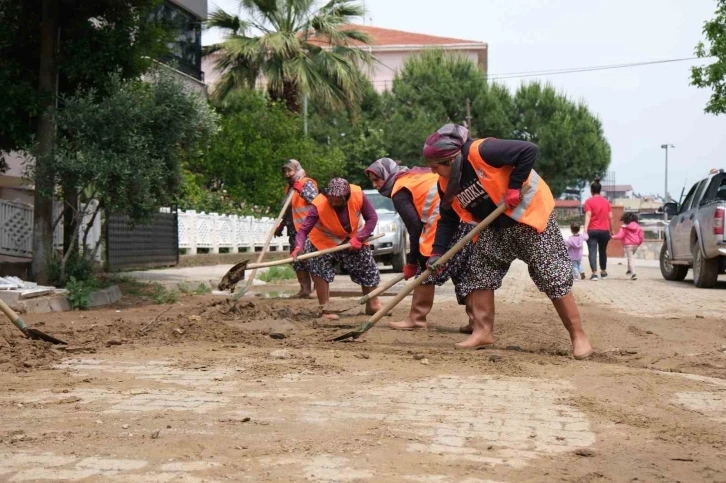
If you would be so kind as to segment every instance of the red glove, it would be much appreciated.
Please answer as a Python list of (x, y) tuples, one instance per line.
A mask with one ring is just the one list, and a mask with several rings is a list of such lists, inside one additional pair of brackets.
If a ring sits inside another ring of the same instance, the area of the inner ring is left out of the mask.
[(277, 227), (274, 234), (276, 238), (282, 236), (283, 231), (285, 227), (285, 226), (284, 222)]
[(294, 260), (296, 261), (298, 256), (303, 252), (303, 248), (299, 247), (296, 247), (293, 251), (291, 255)]
[(349, 244), (350, 242), (351, 247), (350, 249), (354, 251), (358, 251), (362, 248), (363, 244), (357, 237), (353, 237), (355, 238), (350, 239)]
[(521, 199), (521, 190), (517, 189), (508, 189), (505, 194), (504, 203), (508, 209), (513, 209), (520, 203)]
[(404, 279), (407, 280), (416, 276), (418, 265), (416, 264), (407, 264), (403, 267), (403, 271)]
[(301, 193), (304, 187), (304, 183), (300, 182), (302, 181), (298, 181), (293, 184), (293, 189), (299, 193)]

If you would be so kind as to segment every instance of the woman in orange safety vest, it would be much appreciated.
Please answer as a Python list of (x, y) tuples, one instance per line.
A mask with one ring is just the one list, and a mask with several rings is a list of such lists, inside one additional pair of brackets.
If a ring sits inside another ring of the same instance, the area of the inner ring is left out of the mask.
[[(318, 194), (318, 187), (316, 181), (307, 176), (299, 161), (290, 158), (282, 165), (282, 172), (287, 182), (285, 189), (285, 198), (292, 189), (293, 191), (291, 203), (275, 233), (277, 237), (281, 236), (286, 227), (291, 252), (294, 248), (294, 242), (297, 232), (312, 206), (312, 202)], [(312, 284), (306, 261), (296, 261), (292, 265), (300, 285), (300, 291), (293, 297), (298, 298), (309, 298), (312, 292)]]
[[(462, 284), (466, 287), (468, 302), (472, 312), (471, 336), (456, 346), (460, 348), (475, 348), (493, 343), (494, 311), (494, 291), (499, 288), (513, 261), (518, 258), (526, 263), (531, 277), (537, 287), (551, 299), (572, 341), (574, 358), (582, 360), (594, 352), (582, 325), (577, 305), (571, 291), (573, 280), (570, 263), (564, 240), (554, 215), (554, 199), (548, 186), (533, 169), (537, 156), (537, 145), (523, 141), (500, 140), (491, 138), (472, 140), (463, 126), (448, 123), (427, 139), (422, 152), (427, 163), (440, 177), (441, 197), (440, 216), (432, 254), (428, 261), (430, 267), (438, 269), (436, 262), (450, 244), (456, 226), (464, 219), (483, 220), (501, 203), (506, 204), (506, 212), (480, 233)], [(524, 184), (528, 184), (531, 189), (523, 196), (521, 191)]]
[[(323, 255), (308, 260), (308, 266), (318, 298), (322, 318), (337, 321), (338, 316), (327, 311), (326, 307), (329, 302), (329, 285), (335, 278), (334, 263), (340, 263), (349, 274), (353, 282), (361, 286), (363, 294), (371, 293), (380, 283), (380, 273), (374, 259), (372, 249), (364, 242), (374, 231), (378, 218), (374, 208), (359, 186), (351, 185), (343, 178), (334, 178), (328, 183), (325, 194), (318, 195), (312, 202), (313, 206), (298, 230), (293, 253), (293, 259), (303, 252), (309, 253), (337, 246), (344, 243), (351, 243), (349, 250)], [(373, 297), (366, 305), (366, 314), (373, 314), (382, 307), (378, 297)]]
[[(440, 200), (437, 184), (439, 177), (428, 168), (406, 168), (388, 158), (381, 158), (369, 166), (365, 171), (374, 188), (382, 195), (392, 199), (394, 208), (403, 221), (409, 236), (409, 251), (403, 272), (406, 279), (420, 275), (432, 253), (439, 213)], [(458, 277), (464, 270), (474, 245), (469, 242), (447, 265), (445, 270), (429, 278), (414, 290), (411, 307), (408, 317), (404, 321), (387, 323), (390, 328), (401, 330), (423, 329), (427, 327), (426, 318), (432, 308), (436, 285), (442, 285), (451, 277), (456, 286)], [(453, 242), (464, 236), (474, 226), (470, 224), (463, 224)]]

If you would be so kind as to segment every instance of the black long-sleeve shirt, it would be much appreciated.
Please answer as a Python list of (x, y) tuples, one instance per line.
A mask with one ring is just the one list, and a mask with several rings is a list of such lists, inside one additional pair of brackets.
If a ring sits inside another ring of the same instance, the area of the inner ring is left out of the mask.
[(415, 264), (420, 258), (419, 238), (423, 229), (423, 223), (420, 218), (413, 202), (413, 197), (409, 190), (405, 189), (400, 189), (392, 198), (395, 210), (398, 213), (405, 225), (409, 236), (409, 244), (410, 250), (407, 256), (407, 263), (411, 264)]
[[(491, 166), (495, 167), (514, 166), (507, 186), (511, 189), (521, 189), (533, 168), (537, 157), (538, 149), (536, 145), (527, 141), (488, 139), (479, 145), (479, 153), (484, 161)], [(468, 159), (464, 159), (461, 172), (460, 190), (456, 197), (462, 207), (471, 213), (478, 220), (482, 220), (496, 209), (496, 205), (482, 187), (474, 170)], [(440, 205), (440, 214), (434, 246), (434, 253), (441, 254), (447, 250), (460, 222), (460, 218), (452, 207), (446, 208)], [(501, 227), (510, 226), (517, 222), (506, 215), (501, 215), (492, 225)], [(439, 189), (442, 201), (445, 195)]]

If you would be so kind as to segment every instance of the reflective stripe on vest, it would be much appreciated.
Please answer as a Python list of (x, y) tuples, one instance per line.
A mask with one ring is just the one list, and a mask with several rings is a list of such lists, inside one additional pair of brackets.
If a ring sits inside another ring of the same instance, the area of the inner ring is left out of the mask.
[[(544, 231), (554, 209), (555, 201), (547, 184), (533, 169), (525, 183), (530, 185), (530, 190), (524, 197), (515, 209), (507, 209), (504, 214), (519, 222), (531, 226), (540, 233)], [(508, 166), (497, 168), (486, 163), (479, 153), (479, 146), (487, 139), (478, 139), (471, 144), (468, 155), (468, 160), (475, 172), (482, 187), (496, 204), (502, 203), (509, 184), (509, 179), (514, 167)], [(462, 209), (457, 200), (452, 203)]]
[(348, 238), (352, 238), (357, 232), (360, 227), (363, 198), (362, 189), (356, 185), (350, 185), (351, 193), (347, 203), (351, 232), (346, 232), (342, 226), (335, 210), (329, 203), (325, 195), (320, 194), (313, 200), (312, 204), (316, 207), (319, 217), (318, 221), (311, 231), (309, 237), (312, 244), (319, 250), (334, 247), (341, 244)]
[(434, 240), (439, 217), (439, 207), (440, 201), (437, 184), (438, 175), (431, 173), (422, 173), (420, 174), (404, 175), (398, 178), (394, 184), (391, 195), (392, 197), (399, 191), (404, 188), (410, 192), (418, 215), (422, 223), (422, 229), (419, 239), (419, 250), (422, 255), (429, 257), (432, 253)]
[[(292, 221), (296, 231), (298, 231), (303, 222), (307, 216), (313, 204), (307, 202), (296, 190), (292, 195), (293, 197), (291, 203), (292, 217)], [(311, 178), (305, 177), (299, 180), (305, 185), (308, 181), (313, 183), (317, 191), (319, 185)], [(287, 185), (285, 189), (285, 194), (289, 193), (290, 185)]]

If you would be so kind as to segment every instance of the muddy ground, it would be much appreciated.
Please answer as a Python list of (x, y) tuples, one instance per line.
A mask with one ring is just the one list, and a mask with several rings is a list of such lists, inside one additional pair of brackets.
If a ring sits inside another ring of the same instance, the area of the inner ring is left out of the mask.
[[(108, 309), (26, 316), (27, 323), (68, 342), (67, 348), (23, 339), (9, 323), (0, 326), (0, 481), (469, 481), (726, 481), (726, 325), (722, 319), (675, 313), (666, 318), (640, 318), (606, 307), (584, 304), (582, 311), (596, 354), (591, 361), (577, 362), (570, 357), (570, 345), (553, 309), (546, 303), (498, 304), (495, 346), (482, 351), (459, 351), (452, 348), (465, 314), (455, 303), (438, 303), (429, 317), (433, 327), (424, 332), (398, 332), (385, 329), (386, 319), (356, 342), (333, 343), (329, 340), (367, 320), (353, 298), (334, 302), (340, 308), (355, 307), (334, 324), (316, 319), (316, 302), (246, 297), (238, 301), (209, 295), (185, 296), (172, 306), (123, 301)], [(404, 316), (406, 301), (389, 320)]]

